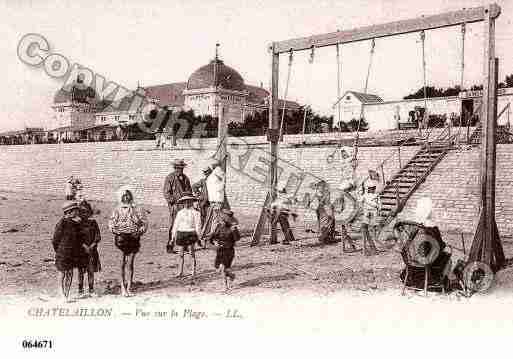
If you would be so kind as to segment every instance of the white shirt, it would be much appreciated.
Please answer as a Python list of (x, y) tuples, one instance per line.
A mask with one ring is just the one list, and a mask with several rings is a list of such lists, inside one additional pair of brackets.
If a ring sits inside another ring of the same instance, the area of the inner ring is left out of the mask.
[(221, 167), (216, 167), (206, 180), (207, 189), (209, 202), (224, 202), (225, 194), (225, 174)]
[(182, 208), (177, 214), (173, 225), (172, 234), (173, 238), (176, 238), (177, 231), (184, 232), (196, 232), (199, 238), (201, 234), (201, 219), (200, 212), (192, 208)]

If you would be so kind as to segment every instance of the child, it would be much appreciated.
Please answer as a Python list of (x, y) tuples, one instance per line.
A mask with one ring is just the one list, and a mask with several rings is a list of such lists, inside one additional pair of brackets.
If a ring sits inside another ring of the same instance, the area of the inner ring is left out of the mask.
[(201, 232), (201, 216), (199, 211), (193, 208), (193, 202), (197, 200), (191, 193), (187, 192), (178, 200), (178, 204), (184, 204), (185, 207), (178, 211), (172, 229), (172, 237), (169, 241), (174, 241), (180, 248), (180, 269), (177, 277), (183, 276), (184, 260), (184, 253), (190, 249), (190, 252), (193, 262), (192, 278), (194, 279), (196, 272), (195, 243), (198, 242)]
[(366, 186), (366, 193), (364, 193), (361, 200), (363, 209), (363, 217), (361, 225), (361, 231), (363, 239), (363, 249), (365, 257), (375, 255), (378, 253), (374, 242), (369, 232), (369, 227), (376, 228), (377, 226), (377, 221), (380, 208), (380, 203), (378, 194), (376, 192), (378, 182), (370, 178), (365, 184)]
[[(131, 296), (132, 292), (134, 271), (134, 264), (135, 256), (138, 252), (140, 248), (140, 237), (147, 231), (148, 223), (144, 212), (138, 209), (135, 204), (132, 191), (124, 186), (118, 193), (120, 202), (119, 206), (114, 210), (109, 221), (109, 229), (115, 236), (115, 245), (123, 254), (121, 268), (121, 294), (126, 297)], [(128, 269), (128, 275), (129, 279), (128, 284), (125, 278), (125, 272), (127, 260), (129, 264)]]
[(74, 182), (75, 180), (73, 176), (70, 176), (67, 181), (65, 185), (65, 198), (67, 201), (71, 201), (75, 199), (75, 189)]
[(87, 254), (82, 246), (83, 242), (79, 232), (81, 219), (78, 210), (78, 206), (75, 202), (67, 201), (62, 207), (64, 215), (61, 220), (57, 223), (52, 241), (52, 244), (55, 251), (55, 264), (57, 269), (60, 273), (60, 277), (59, 281), (63, 297), (66, 302), (70, 302), (69, 295), (72, 282), (74, 268), (82, 268), (86, 266), (88, 261)]
[(233, 211), (223, 208), (221, 218), (223, 222), (217, 226), (213, 233), (208, 236), (210, 242), (215, 245), (216, 249), (215, 268), (224, 274), (223, 275), (225, 284), (225, 288), (228, 292), (229, 288), (228, 279), (233, 282), (235, 275), (229, 270), (233, 261), (235, 253), (234, 247), (236, 242), (241, 238), (237, 227), (238, 221), (233, 216)]
[(83, 247), (88, 255), (88, 262), (86, 268), (79, 268), (79, 295), (84, 296), (84, 272), (87, 272), (88, 282), (89, 296), (96, 296), (94, 289), (94, 273), (101, 271), (101, 265), (97, 245), (101, 240), (101, 236), (98, 224), (95, 219), (89, 219), (93, 214), (92, 206), (86, 201), (82, 201), (79, 205), (79, 214), (82, 220), (81, 223), (81, 233), (83, 241)]

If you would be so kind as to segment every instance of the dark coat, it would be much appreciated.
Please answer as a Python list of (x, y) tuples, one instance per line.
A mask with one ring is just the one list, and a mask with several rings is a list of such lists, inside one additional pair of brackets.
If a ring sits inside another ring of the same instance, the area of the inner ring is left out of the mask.
[[(101, 240), (101, 235), (99, 227), (97, 222), (93, 219), (87, 219), (82, 221), (80, 231), (82, 238), (82, 242), (89, 246), (94, 243), (98, 244)], [(101, 270), (101, 266), (97, 246), (96, 246), (91, 249), (89, 254), (88, 269), (92, 272), (97, 272)]]
[(74, 268), (84, 268), (87, 266), (89, 259), (88, 255), (82, 246), (83, 242), (83, 237), (80, 232), (81, 228), (81, 224), (73, 221), (67, 218), (63, 218), (56, 224), (54, 235), (52, 240), (52, 244), (56, 254), (55, 257), (55, 264), (58, 270), (61, 271), (70, 270)]

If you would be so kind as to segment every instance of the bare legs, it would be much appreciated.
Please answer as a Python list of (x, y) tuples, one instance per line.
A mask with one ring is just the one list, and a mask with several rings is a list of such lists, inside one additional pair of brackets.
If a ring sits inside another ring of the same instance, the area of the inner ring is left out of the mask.
[(190, 250), (190, 254), (192, 258), (193, 264), (193, 268), (191, 274), (193, 278), (193, 280), (196, 274), (196, 265), (195, 248), (195, 244), (191, 244), (189, 247), (185, 246), (180, 246), (180, 250), (179, 255), (180, 253), (180, 259), (179, 272), (176, 277), (181, 277), (183, 276), (184, 264), (184, 259), (185, 253), (188, 247)]
[(235, 279), (235, 275), (227, 268), (223, 265), (225, 264), (220, 264), (219, 269), (219, 270), (223, 275), (223, 277), (225, 285), (225, 290), (228, 291), (230, 290), (230, 286), (229, 283), (234, 281), (233, 280)]
[[(127, 255), (123, 254), (122, 258), (121, 267), (121, 276), (120, 280), (121, 286), (121, 295), (127, 297), (133, 295), (132, 290), (133, 284), (134, 268), (135, 252)], [(129, 282), (126, 281), (126, 273), (127, 263), (128, 265), (128, 276)]]
[(72, 282), (73, 274), (73, 269), (69, 270), (67, 270), (60, 272), (60, 277), (61, 291), (64, 299), (68, 302), (70, 301), (69, 296)]

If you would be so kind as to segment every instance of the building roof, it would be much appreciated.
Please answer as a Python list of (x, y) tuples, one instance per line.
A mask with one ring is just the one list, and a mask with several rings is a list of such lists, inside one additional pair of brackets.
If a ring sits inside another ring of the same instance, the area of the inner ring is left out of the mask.
[(160, 106), (174, 106), (172, 107), (181, 106), (184, 104), (184, 98), (183, 91), (185, 90), (187, 83), (185, 82), (180, 82), (176, 83), (172, 83), (166, 84), (147, 87), (144, 88), (146, 96), (151, 99), (157, 99)]
[(357, 99), (363, 103), (376, 103), (383, 102), (382, 98), (376, 95), (367, 93), (363, 93), (354, 91), (348, 91), (344, 94), (343, 98), (348, 93), (350, 93), (354, 95)]
[(73, 83), (71, 86), (60, 88), (54, 96), (54, 104), (69, 102), (73, 101), (81, 103), (96, 103), (96, 92), (92, 87), (86, 86), (81, 83)]
[(230, 67), (225, 65), (223, 61), (218, 59), (214, 59), (210, 63), (199, 68), (188, 78), (187, 87), (188, 90), (208, 88), (211, 87), (219, 87), (230, 90), (241, 91), (245, 91), (246, 89), (243, 78), (237, 71)]

